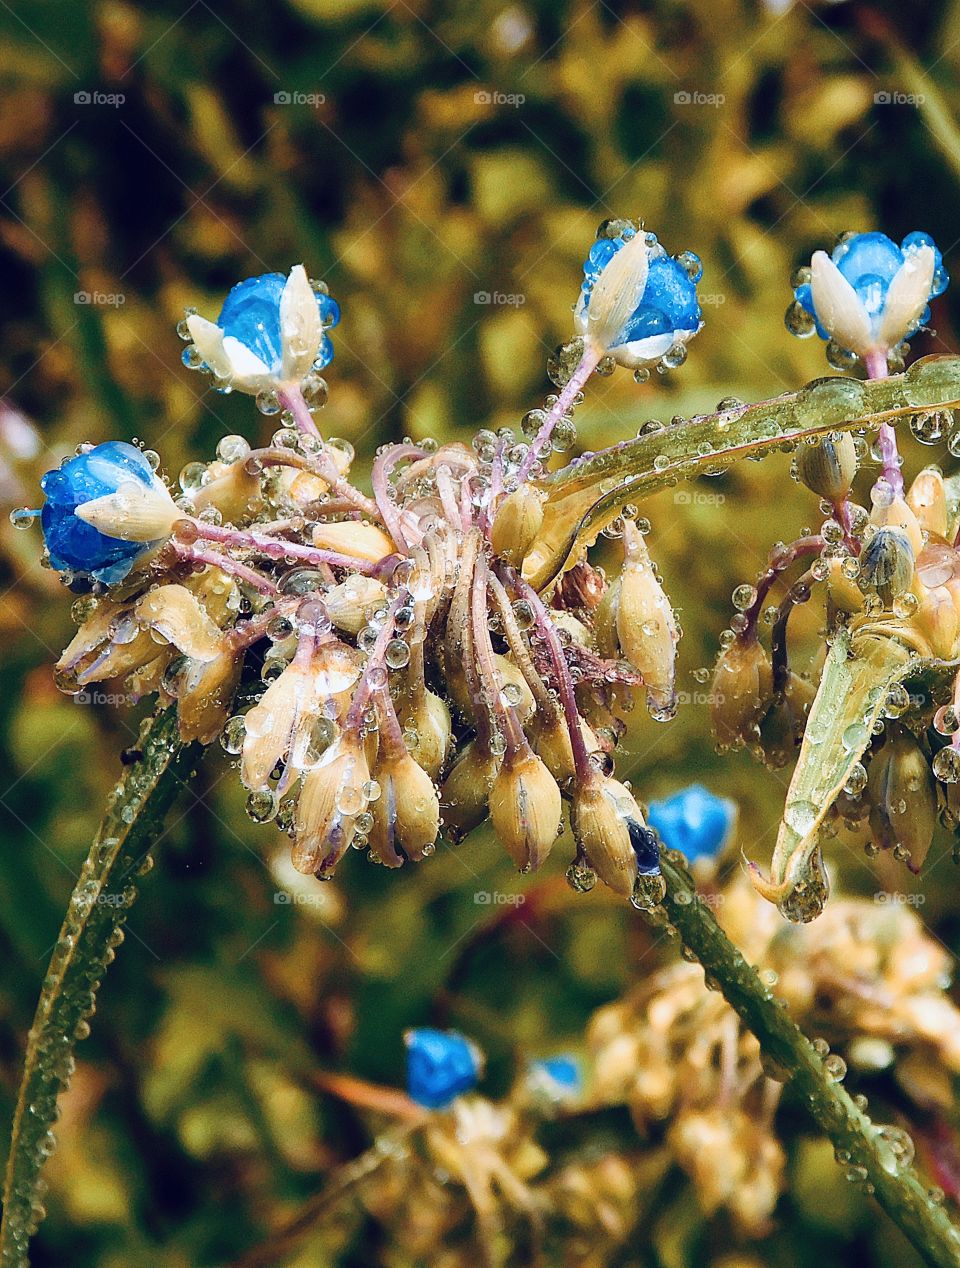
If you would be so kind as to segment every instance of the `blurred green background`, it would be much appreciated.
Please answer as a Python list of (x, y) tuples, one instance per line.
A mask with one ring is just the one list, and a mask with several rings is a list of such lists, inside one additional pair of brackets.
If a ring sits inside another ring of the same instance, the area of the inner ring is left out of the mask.
[[(682, 370), (639, 388), (625, 372), (594, 383), (579, 420), (584, 449), (632, 435), (646, 418), (710, 408), (722, 397), (764, 398), (826, 372), (820, 341), (798, 342), (782, 328), (791, 271), (845, 229), (929, 230), (958, 274), (960, 5), (653, 1), (327, 0), (117, 2), (14, 0), (0, 4), (0, 483), (6, 507), (37, 503), (36, 476), (83, 440), (142, 437), (160, 451), (170, 477), (229, 432), (270, 434), (247, 397), (220, 397), (182, 366), (175, 324), (188, 304), (211, 316), (235, 280), (303, 260), (343, 305), (323, 429), (354, 442), (363, 463), (380, 443), (406, 435), (468, 438), (478, 426), (512, 425), (546, 393), (545, 357), (568, 336), (582, 259), (602, 218), (640, 215), (670, 250), (701, 254), (706, 325)], [(467, 1029), (491, 1054), (486, 1088), (504, 1090), (520, 1056), (578, 1046), (587, 1017), (653, 963), (651, 931), (599, 892), (575, 899), (561, 879), (569, 854), (561, 841), (543, 879), (524, 885), (482, 830), (466, 846), (394, 875), (349, 857), (317, 906), (277, 906), (273, 893), (286, 882), (279, 834), (246, 819), (239, 786), (218, 748), (171, 818), (66, 1100), (35, 1265), (224, 1264), (257, 1240), (372, 1138), (364, 1115), (318, 1086), (321, 1072), (344, 1071), (387, 1085), (403, 1082), (402, 1029), (429, 1021)], [(50, 666), (71, 633), (70, 598), (37, 563), (38, 540), (3, 519), (0, 676), (0, 957), (0, 1119), (5, 1137), (26, 1033), (58, 922), (136, 719), (106, 699), (80, 706), (54, 689)], [(741, 801), (744, 849), (767, 860), (786, 777), (714, 755), (694, 670), (711, 663), (734, 585), (756, 577), (774, 540), (795, 536), (818, 512), (781, 457), (652, 501), (650, 545), (684, 624), (680, 685), (692, 698), (670, 727), (638, 719), (622, 768), (650, 798), (696, 777)], [(783, 1200), (771, 1238), (742, 1252), (723, 1218), (704, 1222), (679, 1178), (618, 1262), (648, 1265), (909, 1263), (907, 1251), (856, 1194), (838, 1210), (822, 1199), (837, 1182), (830, 1162), (817, 1180)], [(406, 1263), (390, 1236), (367, 1219), (340, 1214), (304, 1253), (303, 1263)], [(959, 941), (947, 840), (932, 852), (924, 920), (953, 948)], [(954, 349), (959, 290), (952, 288), (914, 352)], [(848, 866), (850, 886), (871, 894), (879, 883), (865, 862)], [(484, 905), (476, 893), (523, 891), (523, 907)], [(637, 1145), (625, 1116), (604, 1127), (616, 1141)], [(931, 455), (909, 442), (911, 471)]]

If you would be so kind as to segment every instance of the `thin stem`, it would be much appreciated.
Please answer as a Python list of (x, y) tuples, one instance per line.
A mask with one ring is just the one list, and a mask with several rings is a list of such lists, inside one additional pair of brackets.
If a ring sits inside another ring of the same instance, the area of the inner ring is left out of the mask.
[(798, 560), (820, 552), (825, 544), (824, 539), (818, 535), (799, 538), (771, 556), (767, 570), (757, 582), (755, 601), (743, 612), (747, 623), (738, 638), (743, 642), (752, 637), (761, 614), (763, 606), (769, 592), (782, 573)]
[(412, 444), (398, 444), (384, 449), (373, 462), (371, 480), (378, 514), (397, 546), (407, 553), (413, 544), (410, 534), (416, 527), (410, 523), (410, 517), (404, 515), (390, 494), (389, 483), (390, 474), (397, 463), (408, 457), (422, 458), (426, 456), (422, 450)]
[(349, 555), (319, 548), (310, 547), (283, 539), (273, 538), (256, 531), (235, 529), (208, 524), (196, 519), (188, 519), (189, 523), (198, 537), (242, 549), (248, 549), (274, 560), (292, 558), (317, 565), (325, 564), (371, 575), (377, 572), (378, 564)]
[(587, 340), (579, 363), (551, 407), (518, 471), (518, 480), (523, 481), (528, 479), (534, 466), (549, 449), (552, 434), (557, 424), (574, 404), (577, 396), (604, 355), (603, 349)]
[(254, 569), (222, 553), (174, 541), (171, 544), (178, 558), (184, 562), (215, 567), (224, 572), (235, 576), (263, 594), (277, 594), (277, 587), (270, 579)]
[[(883, 423), (880, 427), (878, 441), (884, 476), (890, 485), (896, 497), (902, 496), (904, 489), (900, 459), (895, 431), (889, 423)], [(889, 375), (886, 350), (880, 349), (866, 354), (864, 361), (868, 380), (886, 379)]]
[(960, 1263), (960, 1233), (912, 1168), (899, 1167), (876, 1127), (840, 1084), (831, 1079), (822, 1059), (776, 998), (720, 927), (708, 905), (700, 897), (680, 855), (670, 850), (661, 850), (661, 870), (666, 886), (664, 905), (683, 942), (759, 1042), (768, 1076), (773, 1074), (790, 1089), (843, 1156), (850, 1176), (869, 1185), (876, 1199), (929, 1265), (939, 1268), (957, 1268)]
[(811, 594), (811, 586), (814, 580), (812, 572), (808, 569), (794, 584), (779, 606), (777, 616), (772, 629), (771, 643), (772, 685), (775, 692), (782, 690), (786, 684), (789, 671), (787, 644), (787, 627), (790, 615), (796, 606), (809, 601)]
[(328, 452), (299, 386), (294, 386), (277, 393), (281, 406), (290, 412), (300, 433), (321, 439), (321, 448), (315, 460), (320, 469), (319, 474), (330, 486), (332, 491), (348, 500), (365, 514), (377, 516), (376, 505), (342, 476)]

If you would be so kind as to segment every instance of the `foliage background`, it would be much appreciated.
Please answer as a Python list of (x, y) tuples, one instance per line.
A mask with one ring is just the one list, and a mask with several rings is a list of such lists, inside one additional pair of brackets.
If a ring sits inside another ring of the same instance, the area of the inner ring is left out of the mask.
[[(270, 431), (245, 398), (212, 396), (181, 364), (174, 326), (188, 303), (211, 315), (233, 281), (304, 259), (344, 306), (324, 425), (369, 457), (380, 442), (404, 436), (468, 437), (477, 426), (512, 424), (545, 393), (544, 358), (566, 336), (582, 258), (599, 220), (641, 214), (672, 251), (690, 247), (703, 257), (707, 325), (683, 370), (641, 389), (625, 373), (595, 384), (579, 430), (586, 449), (632, 434), (645, 418), (704, 409), (730, 394), (759, 400), (825, 372), (820, 343), (793, 341), (782, 328), (790, 271), (845, 228), (931, 231), (958, 275), (958, 4), (763, 4), (758, 1), (402, 0), (151, 1), (14, 0), (0, 7), (0, 490), (8, 507), (36, 501), (36, 476), (82, 440), (146, 437), (172, 475), (228, 432)], [(524, 887), (486, 834), (397, 875), (348, 859), (315, 908), (275, 904), (284, 880), (275, 833), (246, 819), (239, 788), (218, 749), (173, 814), (65, 1104), (35, 1264), (217, 1264), (243, 1251), (371, 1139), (365, 1116), (319, 1088), (323, 1071), (400, 1084), (403, 1028), (428, 1021), (465, 1028), (490, 1052), (488, 1090), (505, 1090), (521, 1056), (578, 1046), (586, 1018), (662, 955), (646, 927), (599, 893), (577, 899), (564, 887), (562, 843), (542, 878)], [(9, 1121), (24, 1038), (59, 919), (135, 719), (108, 700), (77, 706), (54, 689), (49, 666), (70, 634), (69, 598), (36, 563), (37, 541), (2, 524), (0, 684), (0, 956), (0, 1119)], [(711, 663), (734, 585), (755, 578), (774, 539), (793, 537), (817, 512), (781, 457), (654, 500), (651, 544), (685, 627), (680, 685), (696, 697), (695, 669)], [(704, 1221), (682, 1177), (669, 1179), (622, 1262), (647, 1265), (909, 1263), (909, 1253), (861, 1197), (839, 1185), (832, 1159), (791, 1125), (793, 1186), (765, 1243), (741, 1247), (723, 1218)], [(786, 777), (713, 754), (704, 706), (694, 698), (671, 727), (637, 720), (625, 766), (646, 798), (696, 778), (741, 800), (743, 846), (762, 861), (771, 846)], [(304, 1253), (303, 1262), (404, 1263), (390, 1236), (346, 1208)], [(958, 946), (949, 841), (933, 851), (922, 916), (944, 942)], [(915, 350), (955, 349), (956, 284)], [(880, 869), (840, 850), (850, 888), (876, 892)], [(610, 1117), (603, 1140), (640, 1150), (627, 1118)], [(476, 893), (524, 893), (523, 906), (477, 902)], [(123, 300), (78, 303), (79, 291)], [(113, 106), (82, 94), (122, 94)], [(928, 456), (911, 441), (911, 469)]]

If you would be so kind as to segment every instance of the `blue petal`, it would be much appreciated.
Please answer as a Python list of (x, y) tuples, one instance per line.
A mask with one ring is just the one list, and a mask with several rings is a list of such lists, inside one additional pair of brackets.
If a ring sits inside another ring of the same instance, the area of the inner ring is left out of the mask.
[(531, 1061), (529, 1072), (532, 1081), (546, 1081), (569, 1093), (579, 1093), (584, 1085), (580, 1064), (573, 1056), (561, 1055), (556, 1057)]
[(233, 287), (225, 300), (217, 323), (226, 335), (232, 336), (258, 356), (271, 372), (277, 373), (282, 367), (282, 338), (280, 316), (280, 302), (287, 278), (281, 273), (270, 273), (242, 281)]
[(334, 327), (339, 323), (341, 315), (340, 306), (333, 297), (323, 292), (315, 292), (320, 312), (321, 320), (325, 328)]
[(878, 277), (885, 290), (903, 262), (902, 251), (891, 239), (881, 232), (870, 232), (855, 235), (841, 243), (835, 248), (832, 257), (840, 272), (856, 290), (861, 279), (868, 277)]
[(323, 334), (313, 365), (315, 369), (320, 370), (324, 369), (333, 360), (334, 354), (334, 348), (332, 342), (327, 335)]
[(431, 1109), (443, 1108), (461, 1094), (475, 1087), (479, 1076), (479, 1055), (475, 1046), (459, 1033), (425, 1028), (408, 1032), (406, 1036), (407, 1052), (407, 1086), (410, 1097), (419, 1104)]
[(135, 559), (149, 547), (149, 543), (125, 541), (107, 536), (74, 515), (76, 507), (94, 499), (116, 492), (121, 485), (135, 478), (149, 485), (155, 476), (141, 450), (123, 442), (111, 441), (100, 445), (67, 461), (60, 468), (47, 472), (40, 481), (46, 499), (41, 514), (41, 523), (52, 566), (57, 570), (89, 573), (111, 585), (125, 576)]
[(641, 302), (623, 329), (617, 340), (617, 345), (634, 342), (654, 335), (694, 330), (699, 327), (701, 315), (696, 286), (683, 266), (665, 253), (650, 260), (646, 285)]
[(676, 849), (684, 853), (690, 863), (701, 857), (715, 858), (728, 837), (736, 812), (735, 804), (728, 799), (716, 797), (700, 784), (693, 784), (666, 799), (652, 802), (649, 807), (648, 822), (657, 832), (666, 847)]

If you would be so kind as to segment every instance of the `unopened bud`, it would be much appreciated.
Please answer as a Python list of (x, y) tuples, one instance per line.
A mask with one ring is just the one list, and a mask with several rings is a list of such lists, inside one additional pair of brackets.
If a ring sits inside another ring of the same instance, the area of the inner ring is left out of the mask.
[(489, 793), (500, 765), (499, 756), (486, 752), (476, 740), (464, 747), (462, 755), (452, 768), (441, 789), (441, 805), (445, 832), (455, 841), (460, 840), (487, 818)]
[(544, 518), (542, 496), (530, 484), (523, 484), (505, 497), (496, 511), (491, 530), (491, 543), (494, 551), (504, 562), (519, 568), (535, 542)]
[(591, 866), (605, 884), (623, 896), (631, 896), (639, 872), (648, 874), (657, 872), (659, 851), (654, 834), (648, 829), (633, 794), (619, 781), (594, 772), (583, 782), (574, 795), (572, 809), (572, 826), (576, 841)]
[(956, 656), (958, 637), (960, 633), (960, 607), (953, 591), (956, 587), (952, 584), (927, 589), (923, 586), (918, 587), (920, 602), (912, 621), (925, 636), (935, 657), (945, 660), (952, 660)]
[(864, 608), (864, 596), (856, 582), (843, 572), (843, 560), (836, 558), (829, 561), (829, 574), (827, 582), (829, 600), (836, 609), (851, 616), (859, 612)]
[(391, 538), (375, 525), (356, 521), (338, 521), (329, 523), (318, 523), (313, 530), (313, 545), (320, 549), (326, 549), (351, 556), (356, 559), (377, 563), (395, 552), (395, 546)]
[(766, 763), (775, 770), (781, 768), (794, 758), (803, 735), (808, 712), (815, 696), (815, 689), (812, 683), (790, 671), (786, 684), (764, 716), (759, 726), (759, 741)]
[(445, 701), (429, 690), (424, 690), (413, 700), (408, 702), (401, 710), (400, 716), (405, 730), (412, 734), (412, 754), (420, 766), (434, 779), (438, 777), (446, 761), (450, 748), (452, 736), (452, 728), (450, 711)]
[(292, 859), (295, 869), (306, 874), (330, 875), (354, 838), (356, 816), (367, 807), (364, 787), (369, 779), (369, 768), (362, 748), (355, 736), (346, 735), (330, 748), (320, 763), (305, 775), (298, 799), (294, 821), (295, 833)]
[(924, 544), (922, 528), (917, 516), (902, 496), (898, 496), (886, 503), (880, 501), (875, 503), (869, 521), (878, 528), (899, 529), (907, 538), (915, 557), (921, 553)]
[(818, 444), (804, 443), (797, 452), (796, 465), (798, 477), (810, 490), (833, 503), (840, 502), (848, 494), (857, 469), (856, 451), (852, 436), (846, 432), (838, 436), (825, 438)]
[(546, 859), (558, 834), (562, 811), (559, 786), (543, 761), (526, 746), (515, 756), (506, 758), (491, 788), (489, 799), (490, 816), (494, 828), (520, 872), (536, 871)]
[(198, 514), (206, 508), (213, 507), (220, 511), (225, 521), (239, 523), (252, 520), (263, 504), (260, 477), (247, 471), (246, 460), (230, 463), (213, 462), (207, 468), (207, 481), (198, 489), (192, 491), (190, 497)]
[(907, 495), (907, 503), (916, 516), (921, 527), (925, 532), (934, 534), (940, 537), (946, 537), (949, 523), (949, 512), (946, 488), (942, 473), (936, 467), (928, 467), (919, 473), (911, 485)]
[(875, 842), (884, 849), (899, 847), (909, 852), (908, 866), (916, 873), (920, 870), (931, 843), (936, 821), (937, 805), (935, 786), (928, 761), (913, 736), (904, 728), (888, 724), (888, 734), (880, 750), (871, 757), (868, 772), (868, 789), (871, 806), (870, 823)]
[(886, 608), (891, 608), (895, 600), (909, 590), (913, 580), (915, 565), (915, 553), (907, 533), (899, 527), (880, 527), (867, 546), (862, 556), (859, 583), (864, 592), (877, 594)]
[(208, 745), (220, 734), (228, 718), (240, 676), (243, 655), (226, 650), (211, 661), (189, 660), (179, 676), (179, 688), (177, 694), (177, 719), (180, 738), (183, 743), (195, 741)]
[(674, 703), (676, 649), (679, 637), (672, 607), (655, 573), (642, 535), (632, 520), (624, 520), (623, 536), (625, 560), (620, 582), (615, 621), (618, 642), (625, 658), (642, 677), (651, 711), (668, 710)]
[(375, 853), (388, 865), (398, 866), (403, 857), (419, 862), (435, 845), (440, 826), (440, 809), (438, 796), (432, 780), (426, 771), (406, 752), (398, 757), (387, 758), (376, 767), (376, 779), (380, 786), (380, 796), (372, 803), (373, 825), (370, 834), (371, 845)]
[(324, 593), (323, 602), (332, 624), (343, 632), (355, 635), (367, 624), (371, 615), (386, 604), (387, 591), (383, 583), (371, 577), (355, 574)]
[(712, 684), (711, 718), (715, 735), (721, 746), (737, 746), (751, 738), (763, 713), (769, 705), (772, 693), (772, 670), (768, 655), (756, 637), (750, 637), (743, 641), (736, 638), (721, 655), (717, 663)]
[[(570, 731), (563, 713), (558, 708), (551, 711), (539, 710), (531, 723), (530, 739), (532, 745), (556, 780), (564, 785), (574, 776), (575, 768)], [(587, 753), (596, 752), (599, 748), (599, 741), (582, 717), (579, 722)]]

